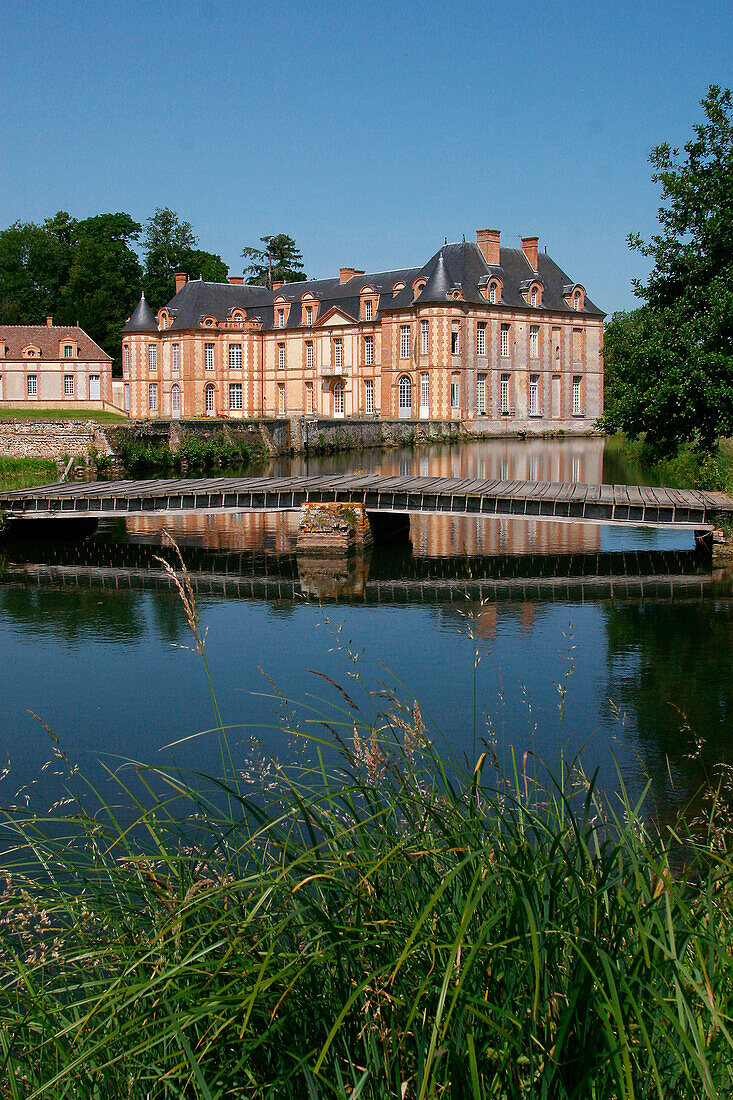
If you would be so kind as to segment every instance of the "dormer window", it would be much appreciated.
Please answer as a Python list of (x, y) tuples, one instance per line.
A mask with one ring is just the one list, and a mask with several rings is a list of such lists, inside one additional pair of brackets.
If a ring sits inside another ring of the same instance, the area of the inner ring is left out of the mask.
[(213, 327), (215, 323), (215, 319), (212, 317), (206, 317), (203, 322), (205, 327)]
[(373, 318), (373, 304), (371, 300), (366, 300), (364, 306), (364, 317), (365, 321), (371, 322)]
[(489, 300), (492, 305), (496, 303), (496, 283), (491, 283), (489, 290)]
[(285, 313), (284, 309), (277, 309), (277, 328), (284, 328), (285, 324)]
[(313, 307), (309, 305), (308, 307), (307, 305), (305, 310), (306, 316), (306, 324), (311, 327), (313, 323)]
[(64, 358), (73, 358), (73, 346), (67, 343), (64, 347)]
[(426, 284), (426, 279), (422, 278), (415, 281), (413, 285), (413, 298), (416, 300), (419, 296), (424, 288)]
[(581, 303), (581, 296), (580, 291), (576, 290), (574, 296), (574, 309), (578, 312), (581, 308), (580, 301)]
[(531, 292), (531, 306), (536, 307), (538, 303), (538, 295), (537, 286), (533, 286)]
[(233, 322), (236, 327), (242, 327), (244, 322), (244, 317), (242, 313), (236, 310), (233, 315)]
[(400, 291), (405, 289), (405, 282), (399, 281), (393, 285), (392, 292), (394, 298)]

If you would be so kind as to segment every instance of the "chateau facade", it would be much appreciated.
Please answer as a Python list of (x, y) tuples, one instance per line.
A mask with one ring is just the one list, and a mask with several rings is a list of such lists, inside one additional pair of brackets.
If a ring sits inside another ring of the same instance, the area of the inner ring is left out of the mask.
[(460, 421), (473, 430), (490, 433), (499, 424), (507, 431), (589, 431), (603, 410), (602, 312), (587, 297), (584, 286), (571, 280), (538, 245), (538, 237), (523, 238), (521, 248), (501, 248), (498, 230), (478, 230), (476, 242), (445, 244), (423, 267), (373, 273), (343, 267), (338, 278), (274, 285), (272, 291), (231, 276), (228, 284), (207, 283), (177, 274), (175, 297), (154, 316), (143, 296), (123, 331), (122, 355), (125, 410), (134, 418), (220, 416), (235, 418), (309, 416), (324, 418), (367, 418)]
[(68, 405), (85, 408), (102, 409), (113, 403), (111, 357), (78, 326), (57, 326), (49, 315), (45, 325), (0, 325), (0, 404), (9, 407), (31, 405), (41, 408)]

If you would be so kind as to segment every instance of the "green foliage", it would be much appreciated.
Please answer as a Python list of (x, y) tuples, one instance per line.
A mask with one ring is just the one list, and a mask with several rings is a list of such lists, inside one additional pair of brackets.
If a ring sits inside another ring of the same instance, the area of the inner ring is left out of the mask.
[(291, 236), (282, 233), (260, 238), (265, 248), (247, 247), (243, 249), (242, 256), (250, 262), (244, 269), (248, 284), (265, 286), (271, 289), (274, 281), (282, 281), (287, 283), (304, 281), (307, 277), (303, 267), (303, 257)]
[(0, 457), (0, 490), (6, 491), (44, 484), (58, 480), (58, 472), (56, 463), (51, 460), (28, 458), (16, 458)]
[(607, 327), (605, 344), (606, 382), (604, 426), (610, 430), (621, 429), (632, 438), (644, 433), (647, 445), (656, 457), (671, 455), (682, 443), (694, 443), (698, 449), (711, 451), (720, 437), (733, 434), (733, 110), (730, 90), (712, 85), (701, 102), (707, 121), (694, 126), (695, 136), (684, 145), (684, 157), (665, 143), (652, 150), (653, 180), (662, 185), (661, 230), (646, 244), (635, 234), (629, 238), (631, 246), (655, 262), (647, 283), (635, 282), (635, 291), (645, 304), (632, 314), (616, 314)]
[(177, 452), (171, 452), (167, 442), (150, 442), (125, 430), (116, 434), (115, 449), (127, 471), (132, 474), (159, 471), (180, 470), (184, 467), (205, 470), (227, 467), (240, 469), (263, 457), (262, 448), (250, 442), (238, 433), (216, 432), (213, 436), (204, 437), (191, 432), (182, 433)]
[[(609, 465), (609, 470), (604, 470), (604, 477), (614, 480), (679, 488), (733, 492), (733, 455), (730, 441), (723, 441), (710, 451), (702, 451), (692, 444), (684, 444), (669, 458), (657, 458), (644, 439), (629, 440), (622, 436), (616, 436), (606, 443), (604, 465)], [(616, 460), (620, 460), (622, 465), (618, 472), (618, 478), (614, 478), (611, 471)]]
[(181, 270), (194, 278), (200, 277), (207, 281), (227, 282), (228, 268), (219, 256), (197, 249), (197, 239), (190, 223), (181, 220), (175, 212), (167, 208), (156, 208), (155, 213), (147, 220), (143, 245), (145, 268), (143, 287), (146, 297), (154, 312), (171, 299), (175, 292), (175, 274)]
[(0, 321), (5, 324), (42, 324), (48, 315), (57, 315), (61, 302), (61, 290), (67, 281), (70, 264), (70, 242), (59, 238), (62, 219), (69, 219), (67, 214), (60, 212), (53, 219), (49, 219), (44, 226), (17, 222), (0, 233)]

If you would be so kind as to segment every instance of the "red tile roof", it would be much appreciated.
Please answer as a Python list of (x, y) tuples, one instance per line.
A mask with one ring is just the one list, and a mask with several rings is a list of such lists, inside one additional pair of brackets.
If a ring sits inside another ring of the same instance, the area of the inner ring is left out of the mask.
[[(40, 348), (40, 360), (57, 360), (65, 358), (60, 346), (65, 339), (78, 343), (80, 355), (74, 357), (76, 361), (86, 361), (112, 360), (110, 356), (100, 347), (78, 326), (37, 325), (19, 326), (0, 325), (0, 359), (11, 360), (20, 359), (23, 348), (31, 345)], [(2, 353), (3, 347), (8, 349), (3, 357)]]

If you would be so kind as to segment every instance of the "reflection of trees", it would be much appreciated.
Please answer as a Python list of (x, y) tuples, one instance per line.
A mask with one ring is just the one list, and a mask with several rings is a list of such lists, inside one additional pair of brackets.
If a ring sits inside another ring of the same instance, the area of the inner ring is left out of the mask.
[[(676, 803), (690, 798), (714, 773), (715, 764), (731, 758), (733, 745), (733, 606), (728, 595), (726, 599), (664, 602), (652, 601), (609, 606), (606, 617), (609, 660), (609, 684), (607, 694), (621, 711), (629, 712), (638, 733), (638, 746), (653, 784), (653, 794), (661, 809), (670, 796)], [(705, 741), (698, 759), (686, 759), (694, 750), (697, 737)], [(675, 787), (670, 786), (670, 769)]]
[(147, 631), (143, 604), (144, 596), (139, 592), (106, 590), (73, 590), (58, 588), (38, 588), (16, 585), (0, 586), (0, 615), (38, 637), (50, 634), (69, 641), (92, 636), (111, 641), (126, 641), (139, 639)]

